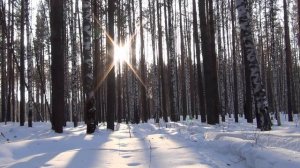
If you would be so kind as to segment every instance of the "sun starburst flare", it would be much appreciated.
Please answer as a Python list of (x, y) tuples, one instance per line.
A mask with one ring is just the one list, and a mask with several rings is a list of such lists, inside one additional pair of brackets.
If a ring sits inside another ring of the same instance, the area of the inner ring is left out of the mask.
[[(120, 44), (120, 45), (115, 42), (107, 32), (105, 32), (105, 33), (109, 40), (113, 45), (114, 49), (114, 61), (109, 65), (107, 70), (105, 70), (104, 75), (101, 77), (97, 78), (97, 84), (95, 87), (95, 90), (99, 90), (98, 89), (103, 83), (112, 69), (118, 64), (116, 63), (125, 63), (133, 73), (143, 86), (144, 87), (146, 88), (146, 86), (144, 82), (140, 76), (138, 72), (130, 62), (130, 49), (133, 39), (136, 35), (136, 33), (131, 36), (129, 41), (124, 44), (125, 45)], [(98, 80), (99, 78), (101, 79), (99, 80)]]

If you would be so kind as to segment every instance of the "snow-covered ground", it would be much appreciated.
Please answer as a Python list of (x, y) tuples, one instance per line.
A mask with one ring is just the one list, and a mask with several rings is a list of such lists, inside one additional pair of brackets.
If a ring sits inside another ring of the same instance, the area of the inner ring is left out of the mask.
[(120, 124), (116, 125), (116, 131), (112, 132), (105, 129), (105, 125), (100, 125), (93, 135), (86, 135), (84, 124), (74, 129), (69, 122), (63, 134), (57, 134), (52, 131), (50, 123), (34, 123), (34, 128), (21, 127), (16, 123), (0, 124), (0, 168), (6, 167), (23, 168), (53, 167), (86, 168), (90, 167), (105, 168), (141, 167), (162, 168), (184, 167), (219, 168), (241, 168), (245, 167), (256, 168), (300, 168), (300, 129), (299, 122), (296, 117), (296, 122), (289, 123), (283, 120), (283, 126), (273, 126), (273, 130), (268, 132), (261, 132), (257, 130), (255, 124), (247, 124), (242, 118), (240, 123), (234, 123), (233, 119), (228, 119), (227, 122), (214, 126), (204, 124), (196, 120), (189, 120), (184, 122), (172, 123), (164, 123), (156, 124), (151, 121), (148, 123), (136, 125), (132, 124)]

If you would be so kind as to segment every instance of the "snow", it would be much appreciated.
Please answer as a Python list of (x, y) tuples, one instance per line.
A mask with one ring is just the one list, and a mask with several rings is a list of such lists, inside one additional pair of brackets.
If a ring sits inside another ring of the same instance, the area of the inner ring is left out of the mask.
[(34, 128), (20, 127), (18, 123), (0, 124), (0, 168), (11, 167), (15, 168), (60, 167), (80, 168), (83, 167), (119, 168), (128, 167), (144, 167), (159, 168), (174, 167), (229, 168), (241, 168), (245, 167), (254, 168), (300, 168), (300, 132), (299, 121), (295, 115), (296, 122), (291, 122), (283, 121), (283, 126), (273, 126), (273, 131), (263, 132), (257, 130), (255, 124), (248, 124), (242, 118), (240, 123), (234, 123), (233, 119), (227, 119), (227, 122), (213, 126), (201, 123), (199, 120), (193, 120), (183, 121), (176, 123), (165, 123), (155, 124), (152, 120), (147, 123), (139, 124), (116, 124), (116, 131), (113, 132), (106, 129), (105, 125), (101, 124), (93, 135), (86, 135), (86, 126), (82, 123), (77, 128), (73, 128), (71, 123), (67, 123), (67, 127), (64, 128), (64, 133), (58, 134), (52, 131), (50, 123), (33, 123)]

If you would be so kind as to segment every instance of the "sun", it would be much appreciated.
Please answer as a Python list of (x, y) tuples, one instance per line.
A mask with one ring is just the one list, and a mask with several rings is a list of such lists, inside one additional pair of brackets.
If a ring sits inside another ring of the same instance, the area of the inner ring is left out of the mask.
[(124, 46), (114, 46), (114, 62), (117, 63), (123, 63), (124, 61), (128, 61), (128, 47)]

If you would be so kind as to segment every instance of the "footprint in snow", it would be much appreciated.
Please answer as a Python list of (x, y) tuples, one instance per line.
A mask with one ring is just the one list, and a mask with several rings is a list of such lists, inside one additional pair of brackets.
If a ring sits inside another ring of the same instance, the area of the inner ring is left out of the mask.
[(142, 164), (140, 163), (130, 163), (126, 165), (130, 166), (138, 166)]

